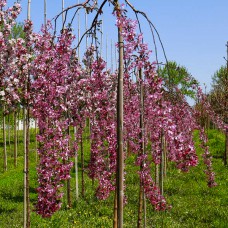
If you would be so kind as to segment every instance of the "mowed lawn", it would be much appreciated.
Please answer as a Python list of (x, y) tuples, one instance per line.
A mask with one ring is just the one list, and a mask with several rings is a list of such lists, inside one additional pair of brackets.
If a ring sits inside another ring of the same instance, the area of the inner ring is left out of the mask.
[[(213, 167), (216, 174), (216, 179), (218, 186), (214, 188), (208, 188), (204, 171), (205, 167), (200, 156), (201, 152), (197, 138), (197, 131), (195, 134), (195, 139), (200, 160), (199, 165), (193, 168), (187, 173), (183, 173), (176, 169), (174, 164), (168, 162), (167, 173), (164, 185), (164, 193), (167, 200), (172, 207), (169, 211), (163, 212), (156, 212), (150, 204), (146, 201), (146, 227), (190, 227), (194, 228), (199, 227), (205, 228), (210, 227), (228, 228), (228, 168), (223, 165), (222, 157), (224, 152), (224, 135), (216, 130), (208, 130), (210, 150), (213, 156)], [(75, 195), (75, 173), (74, 169), (72, 170), (71, 189), (73, 205), (71, 209), (66, 208), (66, 200), (64, 197), (62, 209), (49, 218), (44, 219), (35, 213), (34, 208), (37, 198), (36, 189), (37, 185), (36, 166), (35, 139), (34, 131), (31, 131), (30, 156), (30, 188), (31, 210), (31, 227), (63, 228), (80, 227), (86, 228), (105, 227), (103, 228), (112, 227), (113, 219), (113, 209), (114, 195), (113, 193), (107, 201), (100, 201), (95, 197), (95, 193), (97, 182), (93, 184), (86, 174), (85, 183), (85, 197), (76, 200)], [(22, 132), (20, 132), (18, 151), (18, 167), (14, 169), (13, 162), (13, 136), (11, 139), (11, 147), (7, 142), (8, 160), (8, 171), (3, 173), (3, 146), (1, 137), (0, 170), (0, 228), (23, 227), (23, 145)], [(126, 189), (127, 203), (124, 209), (124, 227), (129, 228), (137, 227), (138, 200), (139, 188), (138, 167), (134, 166), (135, 159), (135, 155), (130, 155), (126, 161)], [(89, 159), (89, 143), (85, 140), (85, 166), (87, 166)], [(81, 189), (81, 164), (79, 155), (79, 193)], [(154, 167), (151, 167), (152, 173), (154, 172)]]

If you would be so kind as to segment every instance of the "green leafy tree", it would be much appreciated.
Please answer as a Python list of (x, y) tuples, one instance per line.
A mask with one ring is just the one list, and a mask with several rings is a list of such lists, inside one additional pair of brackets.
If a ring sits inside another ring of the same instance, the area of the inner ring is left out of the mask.
[(16, 24), (12, 27), (12, 32), (10, 38), (15, 39), (21, 38), (24, 39), (25, 37), (24, 28), (24, 24), (20, 22)]
[[(214, 111), (222, 116), (225, 123), (228, 124), (228, 68), (224, 66), (223, 66), (217, 71), (216, 71), (212, 78), (212, 89), (210, 93), (211, 106), (213, 107)], [(228, 163), (228, 130), (227, 128), (225, 135), (225, 143), (224, 164), (227, 165)]]
[(217, 113), (223, 116), (225, 121), (228, 121), (226, 120), (227, 116), (227, 110), (228, 100), (227, 102), (228, 96), (228, 75), (227, 68), (224, 66), (222, 66), (219, 70), (215, 72), (215, 73), (212, 77), (212, 89), (210, 93), (211, 104), (215, 111)]
[(197, 80), (192, 76), (190, 74), (186, 68), (186, 67), (178, 65), (176, 62), (172, 61), (171, 61), (164, 65), (163, 67), (159, 68), (158, 73), (164, 80), (164, 87), (168, 90), (173, 90), (174, 87), (179, 89), (181, 92), (184, 95), (194, 99), (195, 97), (195, 91), (192, 87), (193, 85), (198, 84)]

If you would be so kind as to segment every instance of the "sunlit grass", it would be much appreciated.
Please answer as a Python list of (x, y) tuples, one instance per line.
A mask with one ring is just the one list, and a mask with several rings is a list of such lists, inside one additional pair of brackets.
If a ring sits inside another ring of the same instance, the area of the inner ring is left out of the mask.
[[(228, 221), (228, 170), (223, 164), (222, 159), (224, 148), (224, 135), (215, 130), (210, 130), (208, 135), (210, 140), (211, 152), (213, 156), (213, 166), (216, 173), (216, 180), (219, 185), (215, 188), (208, 188), (204, 171), (205, 167), (201, 158), (198, 166), (193, 168), (187, 173), (182, 173), (175, 169), (174, 164), (169, 164), (164, 185), (165, 195), (169, 204), (172, 205), (172, 210), (165, 212), (155, 212), (147, 201), (147, 227), (203, 227), (227, 227)], [(85, 197), (75, 200), (75, 174), (73, 169), (71, 183), (73, 205), (71, 209), (66, 209), (66, 198), (63, 199), (63, 208), (48, 219), (43, 219), (33, 211), (31, 212), (31, 227), (63, 228), (74, 227), (80, 228), (95, 227), (112, 227), (114, 194), (113, 193), (107, 201), (100, 201), (95, 197), (96, 181), (94, 186), (86, 174), (85, 180), (86, 186)], [(14, 168), (13, 163), (13, 143), (11, 146), (11, 151), (8, 156), (8, 161), (9, 167), (6, 173), (2, 173), (3, 162), (2, 153), (0, 159), (0, 227), (4, 228), (13, 227), (23, 227), (23, 150), (22, 131), (20, 137), (18, 164), (18, 168)], [(137, 173), (138, 167), (134, 166), (134, 156), (130, 156), (127, 160), (126, 165), (126, 194), (128, 201), (124, 209), (124, 227), (129, 228), (137, 227), (138, 200), (139, 180)], [(30, 155), (30, 189), (31, 209), (33, 210), (37, 195), (35, 191), (37, 184), (36, 180), (35, 143), (34, 133), (31, 134)], [(86, 164), (88, 164), (89, 154), (89, 144), (85, 142)], [(81, 176), (79, 172), (79, 193), (80, 191)], [(81, 167), (80, 160), (80, 150), (79, 153), (79, 168)]]

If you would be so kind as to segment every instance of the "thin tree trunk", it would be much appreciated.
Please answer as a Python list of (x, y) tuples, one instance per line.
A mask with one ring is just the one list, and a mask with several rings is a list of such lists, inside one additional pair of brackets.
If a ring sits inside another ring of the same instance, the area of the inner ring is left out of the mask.
[[(78, 11), (78, 43), (80, 39), (80, 11)], [(80, 46), (79, 44), (78, 51), (78, 61), (80, 61)], [(78, 0), (78, 4), (79, 4), (79, 0)]]
[[(23, 117), (24, 122), (23, 126), (24, 130), (24, 228), (30, 228), (30, 208), (29, 189), (29, 130), (30, 118), (29, 101), (27, 98), (26, 101), (23, 113)], [(28, 0), (27, 15), (27, 19), (30, 20), (31, 18), (30, 12), (31, 10), (31, 0)], [(30, 88), (29, 72), (28, 71), (27, 80), (25, 83), (25, 91), (29, 92)]]
[[(140, 127), (141, 131), (140, 134), (141, 146), (139, 156), (141, 156), (145, 153), (144, 134), (144, 93), (143, 82), (142, 73), (142, 69), (140, 69), (139, 72), (139, 76), (140, 94)], [(140, 228), (142, 227), (142, 222), (143, 204), (143, 191), (144, 193), (143, 183), (141, 179), (140, 178), (140, 182), (139, 199), (138, 216), (138, 220), (137, 227)], [(143, 167), (143, 161), (140, 165), (140, 171), (142, 171)]]
[(29, 188), (29, 152), (30, 136), (30, 123), (29, 108), (29, 104), (27, 104), (26, 122), (26, 128), (27, 126), (26, 133), (26, 169), (25, 173), (26, 177), (26, 196), (27, 212), (27, 228), (31, 227), (30, 226), (30, 205)]
[[(68, 208), (71, 208), (72, 206), (71, 202), (70, 187), (70, 179), (67, 179), (67, 198)], [(70, 137), (70, 126), (68, 126), (68, 134)], [(70, 151), (70, 141), (68, 145), (69, 148), (68, 148)], [(69, 160), (69, 157), (66, 159)]]
[(224, 165), (227, 165), (228, 153), (228, 129), (226, 129), (225, 136), (225, 146), (224, 161)]
[(35, 119), (35, 150), (36, 164), (38, 160), (38, 150), (37, 152), (38, 148), (37, 137), (36, 138), (37, 134), (37, 119)]
[(165, 138), (163, 144), (164, 145), (163, 149), (164, 147), (164, 177), (166, 177), (167, 173), (167, 161), (168, 163), (167, 158), (167, 144)]
[(27, 171), (26, 166), (27, 165), (26, 158), (26, 131), (27, 127), (26, 126), (25, 113), (26, 111), (24, 107), (23, 109), (23, 133), (24, 139), (23, 137), (24, 143), (24, 228), (28, 227), (27, 226), (27, 202), (26, 198), (27, 194), (27, 190), (26, 183), (27, 185), (26, 179), (27, 175), (26, 174), (26, 169)]
[[(75, 151), (75, 189), (76, 199), (77, 201), (79, 196), (78, 183), (78, 158), (77, 151)], [(76, 142), (76, 135), (77, 131), (75, 126), (74, 129), (74, 138)]]
[(102, 51), (103, 43), (103, 20), (101, 20), (101, 35), (100, 40), (101, 38), (100, 45), (100, 55), (102, 58), (102, 53), (103, 49)]
[[(228, 112), (227, 108), (228, 104), (228, 40), (226, 45), (227, 47), (227, 57), (226, 62), (227, 60), (226, 64), (227, 62), (226, 70), (227, 70), (226, 74), (225, 87), (225, 102), (224, 106), (225, 104), (224, 117), (225, 123), (228, 124)], [(228, 162), (227, 163), (228, 157), (228, 129), (226, 129), (225, 136), (225, 146), (224, 161), (224, 165), (226, 166)]]
[(142, 226), (142, 221), (143, 205), (143, 184), (141, 180), (140, 181), (139, 199), (139, 203), (138, 210), (138, 215), (137, 228), (141, 228)]
[(147, 212), (146, 207), (146, 196), (144, 191), (143, 193), (143, 206), (144, 220), (144, 228), (148, 227), (147, 226), (147, 215), (146, 210)]
[(7, 157), (6, 142), (6, 124), (5, 109), (5, 104), (3, 104), (3, 138), (4, 150), (3, 148), (4, 154), (4, 163), (3, 168), (4, 172), (7, 171)]
[[(62, 13), (62, 26), (63, 28), (65, 17), (65, 13)], [(62, 12), (64, 9), (64, 4), (65, 6), (64, 0), (62, 0)]]
[[(85, 9), (85, 28), (86, 32), (88, 28), (88, 19), (87, 12)], [(86, 50), (88, 47), (88, 36), (86, 33)]]
[(29, 228), (30, 226), (30, 215), (29, 198), (29, 157), (29, 116), (29, 112), (28, 114), (29, 108), (24, 107), (23, 110), (23, 125), (24, 143), (24, 228)]
[(113, 45), (112, 38), (110, 42), (111, 42), (111, 71), (113, 74)]
[(17, 165), (17, 113), (18, 112), (14, 111), (14, 166), (16, 169)]
[(9, 154), (11, 154), (11, 134), (10, 129), (11, 125), (10, 120), (10, 114), (8, 114), (8, 140), (9, 150)]
[(67, 196), (68, 208), (71, 208), (72, 206), (71, 201), (70, 188), (70, 179), (67, 179)]
[(44, 24), (46, 27), (47, 17), (46, 4), (46, 0), (44, 0)]
[(161, 160), (160, 167), (159, 180), (159, 184), (161, 195), (163, 195), (163, 191), (164, 175), (164, 134), (162, 129), (161, 138)]
[(157, 187), (159, 184), (159, 164), (155, 164), (155, 183)]
[(81, 175), (82, 181), (82, 191), (81, 189), (82, 193), (82, 197), (84, 197), (85, 190), (84, 177), (84, 152), (83, 139), (83, 135), (82, 133), (80, 142), (81, 156), (81, 167), (82, 171)]
[(106, 35), (106, 72), (108, 68), (108, 35)]
[(117, 219), (118, 221), (117, 216), (117, 191), (115, 191), (114, 200), (114, 209), (113, 224), (113, 228), (117, 228), (117, 221), (118, 223)]
[[(123, 76), (124, 71), (123, 64), (124, 64), (123, 59), (123, 45), (122, 28), (118, 28), (118, 33), (119, 55), (119, 69), (118, 78), (117, 99), (117, 162), (116, 179), (117, 201), (117, 221), (118, 219), (117, 226), (118, 228), (122, 228), (123, 226), (123, 210), (124, 188), (124, 163), (123, 142)], [(118, 0), (115, 0), (116, 8), (117, 11), (119, 11), (119, 5)]]

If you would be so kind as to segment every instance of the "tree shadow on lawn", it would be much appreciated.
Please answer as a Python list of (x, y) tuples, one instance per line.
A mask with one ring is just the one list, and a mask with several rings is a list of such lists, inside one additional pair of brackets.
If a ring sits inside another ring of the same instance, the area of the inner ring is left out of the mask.
[(0, 206), (0, 214), (7, 213), (7, 214), (16, 212), (18, 210), (15, 208), (8, 209), (6, 208), (1, 208)]
[[(13, 195), (12, 192), (7, 192), (5, 191), (0, 193), (0, 198), (3, 198), (3, 200), (8, 201), (10, 201), (16, 203), (20, 203), (24, 201), (24, 196), (22, 191), (21, 194), (19, 194)], [(35, 188), (31, 187), (29, 189), (30, 193), (37, 193)], [(31, 203), (32, 202), (36, 200), (35, 199), (30, 198)], [(2, 201), (1, 199), (0, 201)]]

